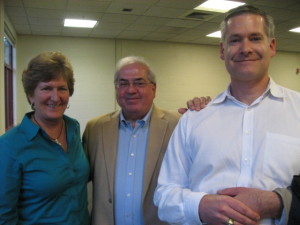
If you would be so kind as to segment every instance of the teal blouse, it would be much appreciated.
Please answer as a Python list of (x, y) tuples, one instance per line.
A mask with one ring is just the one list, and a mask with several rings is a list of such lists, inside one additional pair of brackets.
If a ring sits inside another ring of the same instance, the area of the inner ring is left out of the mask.
[(0, 137), (0, 224), (10, 225), (14, 224), (23, 225), (39, 224), (74, 225), (85, 225), (89, 224), (89, 217), (87, 205), (87, 185), (89, 174), (89, 167), (87, 159), (82, 147), (80, 135), (80, 127), (77, 121), (67, 116), (64, 116), (67, 132), (68, 151), (66, 152), (57, 144), (50, 140), (46, 133), (32, 122), (30, 119), (32, 112), (26, 114), (22, 120), (21, 124), (10, 130)]

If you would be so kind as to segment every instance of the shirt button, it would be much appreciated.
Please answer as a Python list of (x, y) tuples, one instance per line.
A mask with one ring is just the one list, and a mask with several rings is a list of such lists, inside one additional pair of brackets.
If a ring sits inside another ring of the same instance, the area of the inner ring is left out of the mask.
[(131, 197), (131, 194), (129, 193), (127, 193), (127, 197)]
[(244, 164), (247, 165), (249, 165), (250, 161), (248, 158), (245, 158), (244, 160)]
[(130, 172), (127, 174), (130, 176), (133, 174)]
[(133, 138), (136, 138), (136, 135), (132, 135)]
[(134, 153), (131, 153), (130, 156), (133, 157), (134, 157)]

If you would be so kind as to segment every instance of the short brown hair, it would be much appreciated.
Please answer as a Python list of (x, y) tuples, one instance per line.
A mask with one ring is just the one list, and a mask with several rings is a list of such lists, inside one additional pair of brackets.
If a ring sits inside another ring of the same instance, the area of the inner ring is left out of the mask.
[(269, 40), (273, 39), (275, 37), (274, 32), (275, 34), (275, 27), (273, 18), (265, 12), (256, 7), (255, 7), (251, 5), (243, 5), (232, 9), (226, 13), (224, 19), (221, 23), (220, 28), (221, 28), (222, 40), (223, 41), (225, 40), (225, 36), (227, 29), (227, 23), (230, 18), (241, 15), (248, 14), (260, 15), (264, 20), (265, 24), (265, 31)]
[(27, 97), (32, 96), (39, 82), (48, 82), (55, 79), (59, 77), (63, 77), (67, 82), (70, 96), (72, 96), (74, 89), (74, 85), (75, 81), (72, 67), (68, 59), (60, 52), (45, 52), (38, 55), (31, 60), (28, 65), (27, 69), (24, 70), (22, 74), (22, 81), (25, 93)]

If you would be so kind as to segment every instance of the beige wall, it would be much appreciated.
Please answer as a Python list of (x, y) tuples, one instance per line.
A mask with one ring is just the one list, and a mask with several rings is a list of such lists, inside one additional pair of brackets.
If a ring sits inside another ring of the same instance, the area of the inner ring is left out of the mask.
[(21, 75), (23, 70), (27, 65), (30, 59), (38, 54), (38, 53), (46, 51), (62, 51), (68, 58), (73, 66), (75, 78), (75, 91), (70, 100), (70, 108), (66, 110), (66, 114), (76, 118), (80, 121), (81, 125), (84, 126), (87, 120), (100, 114), (114, 110), (115, 106), (113, 83), (113, 79), (115, 56), (115, 42), (112, 40), (88, 39), (78, 38), (64, 38), (41, 36), (19, 36), (18, 41), (18, 51), (17, 58), (18, 64), (17, 73), (19, 77), (17, 80), (18, 82), (18, 120), (21, 120), (25, 112), (30, 111), (30, 108), (23, 90), (21, 80)]
[[(113, 85), (113, 79), (114, 67), (116, 60), (123, 56), (132, 55), (140, 55), (145, 57), (153, 67), (157, 75), (157, 95), (155, 101), (156, 105), (172, 110), (177, 110), (180, 106), (184, 106), (186, 101), (195, 96), (209, 95), (213, 97), (226, 88), (229, 81), (229, 77), (225, 69), (223, 61), (219, 57), (219, 50), (217, 46), (211, 46), (180, 44), (160, 42), (150, 42), (122, 40), (96, 39), (24, 35), (18, 37), (17, 71), (18, 121), (22, 119), (24, 113), (30, 110), (21, 83), (21, 74), (30, 59), (41, 51), (61, 51), (67, 55), (71, 62), (74, 68), (76, 81), (75, 92), (70, 102), (70, 107), (67, 111), (67, 114), (78, 119), (83, 130), (88, 119), (116, 109), (115, 96)], [(270, 70), (271, 75), (278, 83), (295, 90), (300, 91), (300, 76), (295, 74), (296, 68), (300, 66), (300, 54), (292, 53), (278, 52), (272, 62)]]

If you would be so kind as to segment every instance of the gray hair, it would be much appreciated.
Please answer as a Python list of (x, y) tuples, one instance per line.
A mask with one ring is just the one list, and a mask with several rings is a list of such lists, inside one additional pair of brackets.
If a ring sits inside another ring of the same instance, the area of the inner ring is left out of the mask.
[(275, 27), (273, 18), (265, 12), (261, 10), (260, 9), (250, 5), (243, 5), (236, 8), (232, 9), (226, 13), (224, 19), (221, 23), (220, 26), (222, 37), (221, 37), (223, 42), (225, 39), (226, 32), (228, 20), (233, 17), (246, 14), (251, 14), (258, 15), (262, 16), (265, 22), (265, 31), (269, 39), (270, 40), (274, 38), (275, 37), (274, 32), (275, 34)]
[(120, 70), (125, 66), (130, 64), (137, 63), (145, 65), (148, 69), (147, 73), (147, 77), (150, 81), (151, 83), (156, 84), (156, 78), (154, 73), (149, 64), (143, 57), (137, 56), (128, 56), (119, 60), (116, 65), (116, 71), (114, 77), (114, 81), (115, 85), (119, 76)]

